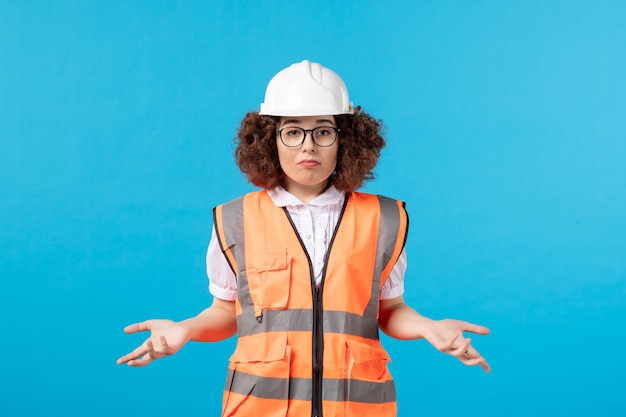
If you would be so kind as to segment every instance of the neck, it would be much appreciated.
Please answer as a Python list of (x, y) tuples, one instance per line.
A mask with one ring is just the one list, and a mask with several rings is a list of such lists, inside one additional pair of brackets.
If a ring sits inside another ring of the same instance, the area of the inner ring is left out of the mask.
[(295, 183), (288, 181), (285, 185), (285, 189), (290, 193), (296, 197), (305, 204), (307, 204), (325, 191), (329, 187), (329, 183), (324, 183), (312, 185), (306, 185)]

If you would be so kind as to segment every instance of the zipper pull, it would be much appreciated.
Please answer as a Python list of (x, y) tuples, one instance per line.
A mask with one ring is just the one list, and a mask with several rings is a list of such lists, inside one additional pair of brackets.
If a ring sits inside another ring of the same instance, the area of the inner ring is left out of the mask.
[(257, 305), (254, 306), (254, 311), (256, 320), (258, 323), (262, 323), (263, 319), (263, 308)]

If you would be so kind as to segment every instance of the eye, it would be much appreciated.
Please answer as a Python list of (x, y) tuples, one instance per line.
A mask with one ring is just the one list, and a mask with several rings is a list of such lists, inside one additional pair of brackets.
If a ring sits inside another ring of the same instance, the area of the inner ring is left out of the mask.
[(294, 128), (288, 128), (282, 132), (288, 136), (297, 136), (301, 135), (301, 133), (300, 129)]
[(332, 134), (332, 129), (324, 127), (316, 129), (316, 135), (319, 136), (327, 136)]

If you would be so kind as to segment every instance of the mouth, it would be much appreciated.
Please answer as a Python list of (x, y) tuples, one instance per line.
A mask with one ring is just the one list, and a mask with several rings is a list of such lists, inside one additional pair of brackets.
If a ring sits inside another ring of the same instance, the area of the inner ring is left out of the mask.
[(313, 160), (303, 160), (298, 163), (298, 165), (308, 168), (312, 168), (317, 166), (321, 164), (317, 161)]

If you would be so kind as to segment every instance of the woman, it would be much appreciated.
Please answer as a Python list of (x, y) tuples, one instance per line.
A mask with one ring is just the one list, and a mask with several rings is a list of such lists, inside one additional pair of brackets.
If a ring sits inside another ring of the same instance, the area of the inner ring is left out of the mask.
[(479, 365), (489, 373), (490, 367), (462, 332), (489, 334), (488, 328), (457, 320), (434, 320), (424, 317), (406, 304), (402, 296), (406, 257), (404, 246), (409, 223), (403, 203), (388, 198), (354, 191), (370, 178), (385, 142), (380, 133), (382, 125), (349, 101), (347, 89), (337, 74), (319, 64), (303, 61), (281, 71), (269, 82), (261, 111), (248, 113), (241, 122), (235, 154), (238, 165), (252, 183), (263, 189), (214, 208), (214, 230), (206, 259), (213, 304), (198, 315), (184, 321), (152, 320), (127, 326), (126, 333), (150, 330), (150, 337), (136, 349), (117, 361), (138, 367), (178, 351), (188, 341), (218, 341), (238, 333), (238, 345), (231, 358), (223, 402), (223, 416), (256, 416), (262, 409), (265, 416), (396, 416), (395, 386), (387, 368), (389, 358), (379, 342), (378, 328), (395, 339), (425, 339), (440, 351), (453, 355), (466, 365)]

